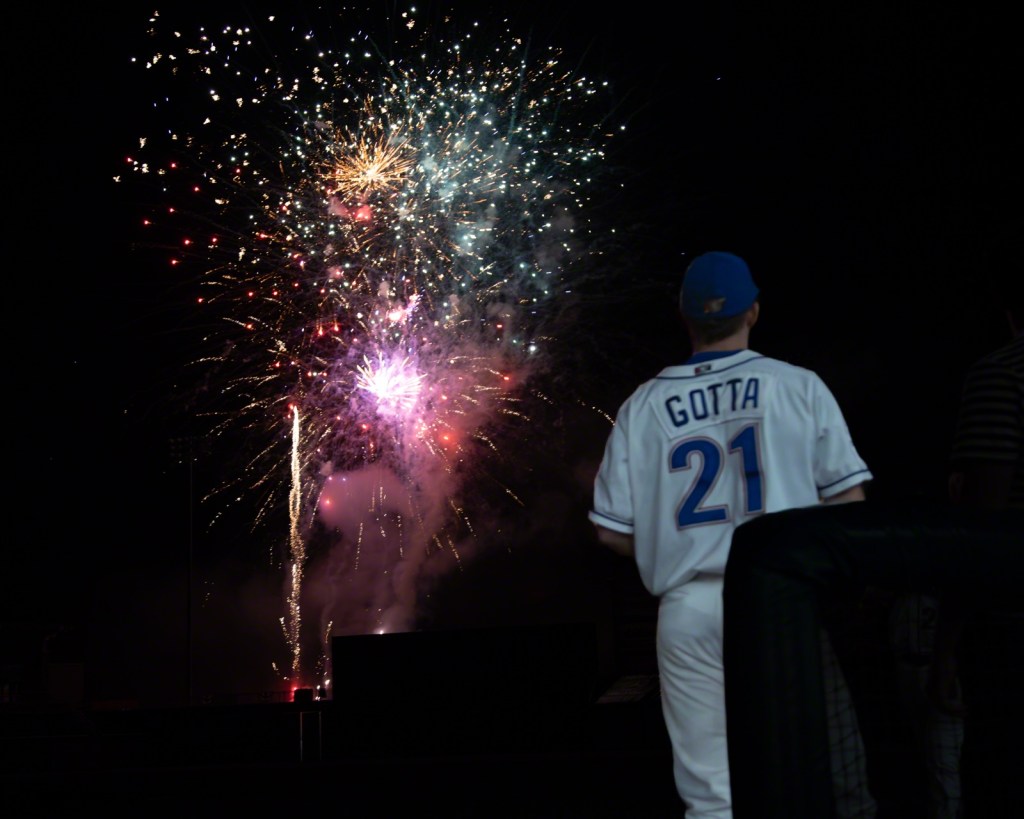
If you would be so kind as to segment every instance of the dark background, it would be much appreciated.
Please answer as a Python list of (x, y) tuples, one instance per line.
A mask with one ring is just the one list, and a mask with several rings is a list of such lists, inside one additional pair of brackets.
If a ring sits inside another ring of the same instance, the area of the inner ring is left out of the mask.
[[(874, 2), (830, 10), (791, 4), (770, 10), (735, 4), (600, 6), (573, 4), (508, 4), (510, 24), (577, 56), (585, 73), (607, 77), (630, 129), (609, 160), (622, 183), (600, 206), (599, 218), (624, 236), (609, 282), (585, 308), (571, 343), (586, 351), (593, 366), (572, 374), (572, 389), (612, 415), (635, 384), (688, 354), (674, 310), (675, 290), (688, 259), (707, 249), (731, 249), (747, 259), (762, 289), (763, 313), (752, 347), (819, 372), (837, 395), (859, 449), (874, 472), (874, 498), (944, 499), (947, 455), (960, 383), (970, 361), (1009, 338), (1002, 288), (1020, 285), (1019, 47), (1007, 14), (994, 6), (893, 8)], [(145, 12), (22, 11), (7, 31), (8, 309), (9, 530), (5, 545), (5, 633), (21, 658), (43, 647), (85, 664), (87, 699), (173, 703), (188, 685), (213, 693), (274, 686), (269, 662), (286, 658), (279, 628), (283, 577), (266, 559), (268, 533), (253, 534), (240, 519), (211, 533), (198, 498), (221, 466), (212, 458), (182, 461), (184, 366), (194, 352), (185, 295), (151, 252), (134, 243), (137, 215), (123, 190), (112, 183), (149, 97), (125, 59), (144, 50)], [(424, 625), (437, 626), (593, 618), (614, 629), (617, 618), (649, 616), (631, 567), (597, 548), (586, 523), (587, 481), (601, 455), (607, 425), (569, 416), (559, 468), (537, 464), (538, 486), (521, 543), (483, 551), (467, 571), (439, 581), (424, 608)], [(381, 2), (367, 14), (393, 18), (398, 6)], [(260, 12), (253, 5), (235, 5), (259, 29)]]

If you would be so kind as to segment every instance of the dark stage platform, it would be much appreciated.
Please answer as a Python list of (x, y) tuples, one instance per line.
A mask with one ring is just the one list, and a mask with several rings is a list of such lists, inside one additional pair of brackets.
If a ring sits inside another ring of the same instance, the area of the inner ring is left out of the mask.
[(354, 700), (116, 711), (6, 709), (1, 712), (3, 759), (0, 814), (8, 818), (76, 816), (90, 807), (105, 815), (160, 815), (217, 816), (240, 810), (262, 816), (278, 811), (313, 809), (350, 817), (455, 816), (474, 817), (666, 817), (683, 815), (671, 782), (671, 761), (658, 704), (656, 679), (623, 678), (595, 703), (549, 705), (538, 699), (478, 699), (466, 707), (451, 699), (430, 707), (416, 697), (387, 704)]
[(592, 623), (541, 625), (333, 638), (333, 686), (321, 700), (309, 694), (292, 701), (200, 705), (180, 708), (45, 708), (0, 704), (3, 749), (0, 812), (5, 818), (79, 816), (84, 809), (97, 809), (104, 815), (159, 815), (216, 816), (311, 809), (351, 817), (445, 816), (450, 817), (667, 817), (683, 815), (672, 783), (671, 756), (661, 717), (657, 677), (650, 674), (609, 675)]

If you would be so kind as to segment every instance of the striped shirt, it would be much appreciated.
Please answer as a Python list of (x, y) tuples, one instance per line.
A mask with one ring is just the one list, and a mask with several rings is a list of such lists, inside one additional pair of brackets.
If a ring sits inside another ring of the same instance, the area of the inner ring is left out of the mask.
[(1024, 508), (1024, 334), (1020, 334), (1010, 343), (978, 360), (969, 370), (964, 385), (952, 444), (951, 465), (954, 470), (968, 462), (991, 461), (1016, 464), (1008, 504), (1012, 508)]

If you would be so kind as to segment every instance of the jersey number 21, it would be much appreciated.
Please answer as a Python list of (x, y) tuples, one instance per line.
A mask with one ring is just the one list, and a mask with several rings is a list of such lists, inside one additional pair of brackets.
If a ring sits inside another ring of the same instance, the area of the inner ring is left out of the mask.
[(747, 515), (763, 512), (764, 498), (758, 442), (758, 424), (751, 424), (742, 428), (728, 443), (728, 453), (724, 452), (719, 443), (711, 438), (700, 437), (688, 438), (675, 445), (670, 454), (670, 471), (691, 469), (691, 456), (696, 456), (700, 462), (698, 475), (682, 499), (677, 511), (677, 524), (679, 528), (697, 525), (724, 522), (730, 519), (728, 506), (702, 507), (702, 503), (719, 479), (722, 472), (730, 467), (729, 457), (738, 458), (745, 490), (745, 511)]

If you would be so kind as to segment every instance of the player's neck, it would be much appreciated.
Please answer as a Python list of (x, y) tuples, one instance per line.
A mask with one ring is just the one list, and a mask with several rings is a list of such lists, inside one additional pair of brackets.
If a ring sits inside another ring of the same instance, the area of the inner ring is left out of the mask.
[(744, 331), (732, 335), (714, 342), (707, 343), (693, 342), (693, 354), (708, 352), (731, 352), (749, 349), (749, 332)]

